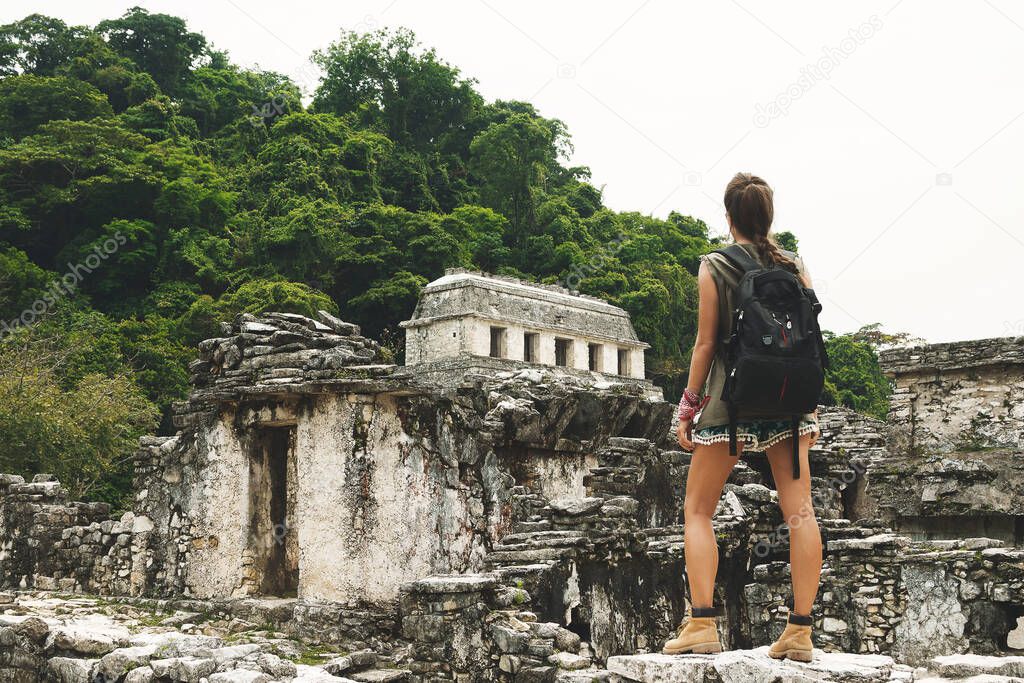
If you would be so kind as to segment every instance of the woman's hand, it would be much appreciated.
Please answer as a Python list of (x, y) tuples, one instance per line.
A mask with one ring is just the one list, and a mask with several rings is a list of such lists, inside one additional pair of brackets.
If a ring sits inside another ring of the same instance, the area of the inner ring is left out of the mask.
[(819, 417), (816, 409), (813, 414), (814, 420), (818, 426), (818, 430), (810, 434), (809, 448), (814, 446), (818, 440), (821, 434)]
[(686, 451), (693, 451), (694, 445), (691, 439), (692, 420), (688, 420), (686, 421), (680, 421), (677, 426), (677, 437), (679, 445)]

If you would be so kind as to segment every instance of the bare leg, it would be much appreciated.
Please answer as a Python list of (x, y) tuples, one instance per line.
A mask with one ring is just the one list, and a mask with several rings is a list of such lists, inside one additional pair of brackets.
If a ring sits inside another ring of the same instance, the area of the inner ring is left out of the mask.
[(787, 439), (769, 448), (767, 454), (776, 484), (782, 513), (789, 529), (790, 541), (790, 557), (794, 604), (794, 612), (800, 615), (809, 615), (818, 590), (822, 559), (821, 538), (812, 503), (808, 456), (811, 435), (800, 435), (800, 479), (794, 479), (792, 471), (792, 441)]
[(712, 607), (714, 586), (718, 565), (718, 545), (712, 526), (712, 518), (726, 481), (738, 458), (728, 455), (728, 442), (708, 445), (695, 445), (687, 477), (684, 505), (684, 552), (687, 577), (693, 607)]

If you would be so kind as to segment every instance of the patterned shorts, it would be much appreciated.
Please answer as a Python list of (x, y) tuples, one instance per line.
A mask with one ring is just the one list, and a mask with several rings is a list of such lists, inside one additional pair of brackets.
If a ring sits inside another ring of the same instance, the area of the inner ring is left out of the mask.
[[(745, 443), (745, 450), (761, 452), (774, 445), (789, 438), (792, 432), (792, 426), (789, 420), (753, 420), (737, 422), (737, 440)], [(728, 425), (722, 425), (693, 429), (692, 440), (694, 444), (706, 445), (724, 442), (729, 442)], [(801, 420), (799, 424), (799, 434), (810, 434), (819, 432), (818, 424), (813, 421)]]

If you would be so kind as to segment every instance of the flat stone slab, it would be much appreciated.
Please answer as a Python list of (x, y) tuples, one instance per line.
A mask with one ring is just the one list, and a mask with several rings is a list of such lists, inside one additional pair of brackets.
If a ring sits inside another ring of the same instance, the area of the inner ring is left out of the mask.
[(346, 674), (350, 679), (358, 683), (406, 683), (411, 680), (411, 671), (404, 669), (371, 669), (363, 671)]
[(70, 622), (51, 630), (47, 643), (47, 649), (51, 651), (78, 653), (91, 656), (102, 656), (118, 648), (128, 645), (131, 635), (128, 629), (101, 617), (90, 615), (78, 621)]
[(292, 679), (291, 683), (354, 683), (352, 679), (339, 676), (334, 676), (319, 668), (299, 664), (297, 667), (297, 672), (296, 677)]
[(985, 674), (963, 678), (932, 677), (931, 674), (926, 673), (921, 677), (914, 679), (915, 683), (1024, 683), (1024, 678)]
[(880, 655), (863, 655), (814, 651), (814, 662), (806, 663), (772, 659), (767, 654), (768, 646), (751, 650), (727, 651), (717, 655), (677, 655), (649, 654), (609, 657), (606, 669), (626, 681), (641, 683), (673, 683), (681, 681), (696, 683), (808, 683), (818, 681), (836, 683), (865, 683), (877, 681), (913, 681), (913, 673), (910, 667), (896, 665), (891, 657)]
[(481, 591), (492, 588), (496, 585), (496, 579), (493, 575), (485, 574), (465, 574), (463, 575), (438, 575), (427, 577), (405, 584), (402, 588), (414, 593), (455, 593)]
[(951, 678), (965, 678), (982, 675), (1010, 677), (1024, 677), (1024, 656), (988, 656), (973, 654), (959, 654), (954, 655), (934, 657), (928, 664), (928, 669), (940, 676)]

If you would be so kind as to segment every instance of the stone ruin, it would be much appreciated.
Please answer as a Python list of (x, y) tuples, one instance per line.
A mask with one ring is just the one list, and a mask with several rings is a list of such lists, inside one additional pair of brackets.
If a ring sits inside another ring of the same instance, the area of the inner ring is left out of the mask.
[(526, 364), (541, 366), (555, 374), (599, 378), (609, 374), (618, 382), (634, 381), (648, 390), (652, 398), (662, 398), (661, 390), (645, 379), (644, 351), (650, 345), (639, 340), (627, 312), (598, 298), (579, 294), (557, 285), (539, 285), (504, 276), (497, 276), (450, 267), (445, 275), (424, 286), (411, 319), (400, 323), (406, 331), (405, 361), (407, 366), (416, 366), (418, 374), (441, 384), (457, 383), (467, 371), (491, 373)]
[(386, 363), (380, 347), (355, 326), (322, 312), (316, 320), (292, 314), (241, 315), (198, 348), (188, 400), (175, 406), (175, 436), (143, 438), (136, 458), (133, 509), (114, 517), (106, 504), (74, 502), (51, 476), (0, 475), (0, 680), (81, 682), (474, 681), (989, 681), (1024, 681), (1024, 472), (1020, 463), (1024, 425), (1024, 337), (886, 350), (880, 360), (896, 386), (889, 420), (881, 421), (841, 408), (821, 407), (822, 436), (811, 452), (814, 504), (826, 543), (825, 567), (815, 613), (815, 663), (770, 661), (765, 648), (784, 626), (789, 598), (788, 541), (763, 455), (746, 453), (731, 475), (714, 520), (721, 557), (717, 599), (727, 610), (720, 629), (729, 651), (717, 656), (657, 655), (687, 609), (681, 511), (689, 456), (675, 445), (672, 405), (637, 378), (578, 372), (527, 362), (498, 369), (468, 363), (460, 375)]

